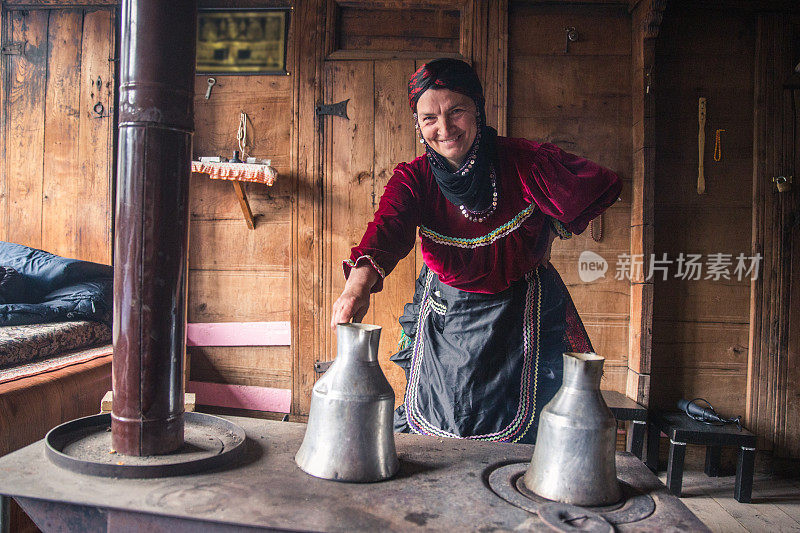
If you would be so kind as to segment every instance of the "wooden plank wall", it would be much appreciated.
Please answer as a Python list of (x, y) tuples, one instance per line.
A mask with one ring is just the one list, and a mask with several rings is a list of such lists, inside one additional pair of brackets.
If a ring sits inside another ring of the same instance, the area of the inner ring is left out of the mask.
[[(4, 12), (4, 41), (27, 42), (23, 54), (2, 56), (3, 81), (2, 170), (0, 174), (0, 239), (43, 249), (64, 256), (105, 263), (111, 263), (113, 177), (112, 173), (113, 127), (114, 87), (114, 65), (108, 60), (115, 54), (114, 33), (115, 17), (113, 9), (24, 9)], [(97, 103), (102, 104), (105, 116), (97, 119), (92, 110)]]
[[(656, 95), (655, 226), (655, 256), (675, 261), (679, 254), (702, 254), (704, 264), (713, 253), (751, 255), (751, 195), (753, 164), (753, 64), (755, 37), (754, 17), (729, 10), (696, 8), (687, 1), (668, 5), (656, 47), (655, 87)], [(728, 416), (744, 414), (748, 347), (750, 280), (737, 281), (730, 266), (731, 279), (676, 280), (677, 266), (672, 262), (667, 280), (655, 276), (651, 394), (652, 405), (673, 408), (677, 399), (703, 397), (712, 402), (719, 412)], [(698, 196), (698, 97), (707, 97), (706, 151), (705, 156), (706, 193)], [(714, 160), (715, 130), (722, 129), (720, 162)], [(702, 279), (708, 275), (704, 267)]]
[[(194, 157), (218, 155), (229, 157), (238, 149), (237, 133), (241, 111), (247, 114), (247, 155), (271, 160), (279, 175), (273, 186), (247, 182), (245, 188), (255, 220), (255, 229), (248, 229), (230, 182), (210, 179), (205, 175), (193, 175), (190, 192), (190, 229), (188, 322), (196, 323), (290, 322), (292, 290), (292, 221), (295, 193), (293, 136), (295, 87), (294, 14), (292, 10), (287, 58), (288, 75), (218, 75), (209, 99), (205, 98), (209, 75), (197, 75), (195, 89), (195, 132), (193, 144)], [(193, 346), (186, 349), (190, 359), (190, 380), (292, 390), (292, 354), (290, 346)], [(285, 2), (201, 2), (201, 7), (274, 7), (283, 7)]]
[(645, 406), (649, 406), (652, 345), (653, 281), (648, 276), (649, 257), (653, 253), (654, 227), (654, 207), (655, 111), (654, 94), (655, 44), (667, 0), (647, 0), (637, 3), (632, 13), (632, 81), (631, 89), (632, 105), (632, 163), (633, 167), (631, 203), (631, 235), (630, 250), (631, 264), (637, 258), (642, 258), (640, 269), (631, 268), (630, 285), (631, 292), (630, 313), (628, 371), (626, 389), (627, 396)]
[[(567, 285), (597, 352), (607, 358), (602, 387), (624, 392), (627, 380), (630, 285), (628, 279), (615, 279), (617, 256), (630, 252), (631, 186), (632, 169), (631, 110), (631, 17), (624, 6), (541, 5), (513, 2), (509, 14), (508, 135), (553, 143), (565, 150), (591, 159), (617, 172), (625, 182), (621, 199), (603, 215), (603, 234), (600, 242), (595, 242), (587, 231), (582, 235), (554, 243), (552, 261)], [(591, 283), (582, 282), (578, 273), (578, 257), (585, 250), (597, 253), (609, 263), (605, 277)], [(565, 53), (566, 35), (564, 27), (575, 27), (580, 39), (570, 44), (569, 53)]]
[(323, 88), (322, 82), (324, 48), (319, 42), (325, 36), (325, 0), (305, 0), (297, 5), (294, 21), (293, 58), (295, 64), (293, 109), (296, 119), (293, 129), (295, 135), (292, 145), (295, 154), (294, 205), (292, 212), (292, 303), (291, 310), (292, 338), (292, 413), (308, 413), (311, 391), (315, 380), (314, 363), (319, 357), (318, 348), (323, 341), (326, 326), (320, 316), (323, 303), (321, 278), (322, 264), (322, 175), (321, 171), (322, 153), (321, 121), (310, 111), (301, 112), (297, 110), (310, 110), (321, 101)]

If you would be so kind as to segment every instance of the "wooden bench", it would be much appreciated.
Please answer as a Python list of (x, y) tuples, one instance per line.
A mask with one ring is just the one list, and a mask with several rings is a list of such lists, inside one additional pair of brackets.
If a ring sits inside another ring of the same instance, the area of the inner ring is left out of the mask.
[(686, 444), (706, 445), (705, 473), (710, 477), (718, 477), (721, 451), (722, 446), (739, 446), (739, 450), (734, 491), (734, 496), (737, 501), (748, 504), (751, 500), (756, 442), (756, 436), (745, 429), (740, 429), (733, 425), (710, 425), (694, 420), (682, 412), (652, 413), (648, 423), (647, 466), (654, 472), (658, 472), (658, 453), (660, 432), (663, 432), (670, 440), (670, 449), (667, 470), (667, 487), (673, 495), (680, 497)]
[[(96, 413), (99, 400), (111, 385), (112, 347), (108, 346), (91, 349), (95, 358), (0, 383), (0, 456), (4, 455), (41, 439), (50, 429), (66, 421)], [(17, 505), (9, 502), (7, 498), (0, 498), (0, 533), (10, 532), (23, 533), (39, 531)]]
[(603, 390), (601, 393), (604, 400), (618, 421), (627, 421), (631, 422), (630, 428), (627, 433), (626, 450), (634, 454), (641, 460), (643, 456), (643, 446), (648, 412), (646, 408), (624, 395), (616, 391), (611, 391)]

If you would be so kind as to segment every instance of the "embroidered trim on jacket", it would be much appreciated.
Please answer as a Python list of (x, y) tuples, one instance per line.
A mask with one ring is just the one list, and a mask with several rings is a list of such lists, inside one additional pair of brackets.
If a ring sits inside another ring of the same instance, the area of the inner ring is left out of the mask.
[(552, 218), (550, 219), (551, 225), (560, 239), (563, 240), (572, 238), (573, 234), (564, 224), (556, 219)]
[(370, 255), (362, 255), (355, 260), (347, 259), (343, 261), (343, 264), (346, 264), (352, 268), (356, 267), (360, 261), (365, 259), (369, 261), (371, 265), (383, 279), (386, 277), (385, 272), (375, 261)]
[(507, 223), (495, 229), (486, 235), (474, 238), (462, 238), (443, 235), (432, 230), (424, 226), (420, 226), (420, 235), (428, 238), (437, 243), (447, 245), (463, 248), (475, 248), (483, 246), (487, 246), (504, 237), (515, 230), (532, 214), (535, 209), (534, 204), (530, 204)]

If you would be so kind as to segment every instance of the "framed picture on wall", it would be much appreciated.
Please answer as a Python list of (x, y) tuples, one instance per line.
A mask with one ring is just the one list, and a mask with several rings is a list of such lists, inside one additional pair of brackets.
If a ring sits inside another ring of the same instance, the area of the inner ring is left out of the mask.
[(289, 8), (278, 9), (200, 9), (198, 13), (198, 23), (196, 65), (197, 74), (225, 74), (246, 75), (263, 74), (287, 75), (286, 60), (287, 39), (289, 24)]

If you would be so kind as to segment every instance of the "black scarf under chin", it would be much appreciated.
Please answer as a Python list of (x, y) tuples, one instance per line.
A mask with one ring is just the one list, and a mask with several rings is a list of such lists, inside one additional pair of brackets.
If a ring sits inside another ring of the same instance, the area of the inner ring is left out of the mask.
[(496, 146), (497, 132), (494, 128), (487, 126), (482, 126), (461, 168), (454, 172), (451, 171), (446, 159), (433, 149), (426, 143), (427, 156), (434, 176), (439, 187), (446, 199), (456, 206), (463, 206), (474, 214), (490, 208), (492, 199), (491, 172), (496, 163)]

